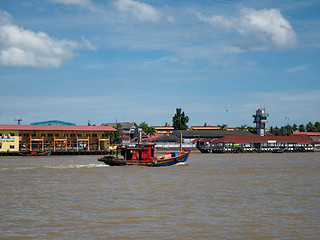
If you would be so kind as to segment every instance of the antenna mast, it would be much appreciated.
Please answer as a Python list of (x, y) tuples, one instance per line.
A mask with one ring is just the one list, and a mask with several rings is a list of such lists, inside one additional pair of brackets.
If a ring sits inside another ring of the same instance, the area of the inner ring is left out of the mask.
[(19, 116), (14, 120), (18, 122), (18, 125), (20, 125), (20, 124), (23, 119), (23, 118)]

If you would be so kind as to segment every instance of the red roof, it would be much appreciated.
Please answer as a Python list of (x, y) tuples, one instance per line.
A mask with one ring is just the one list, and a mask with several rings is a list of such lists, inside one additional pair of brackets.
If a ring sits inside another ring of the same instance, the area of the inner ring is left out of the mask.
[(260, 143), (264, 142), (273, 141), (287, 143), (308, 143), (313, 142), (310, 137), (306, 136), (296, 136), (290, 135), (292, 136), (227, 136), (217, 139), (211, 142), (218, 143), (247, 143), (251, 142)]
[(110, 126), (75, 126), (63, 125), (59, 126), (53, 125), (0, 125), (0, 130), (12, 130), (31, 131), (107, 131), (105, 132), (112, 131), (117, 131), (117, 130)]
[(320, 136), (320, 132), (293, 132), (293, 135), (300, 135), (315, 136)]
[(123, 139), (130, 139), (130, 136), (124, 135), (120, 137)]

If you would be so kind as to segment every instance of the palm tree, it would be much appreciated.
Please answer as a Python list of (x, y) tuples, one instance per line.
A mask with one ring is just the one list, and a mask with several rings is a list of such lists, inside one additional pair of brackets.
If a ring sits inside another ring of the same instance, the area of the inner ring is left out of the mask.
[(298, 128), (297, 124), (293, 124), (292, 127), (293, 132), (295, 132), (299, 129)]
[(299, 124), (299, 132), (305, 132), (305, 127), (302, 123), (300, 126)]
[(285, 134), (283, 135), (288, 135), (288, 136), (292, 134), (293, 132), (291, 125), (287, 124), (284, 128), (285, 128)]
[(237, 127), (237, 130), (242, 131), (246, 130), (248, 126), (246, 125), (242, 125), (239, 127)]
[(314, 132), (315, 130), (315, 129), (314, 125), (310, 122), (306, 125), (306, 128), (307, 132)]
[(143, 129), (141, 130), (148, 136), (149, 136), (150, 141), (151, 139), (151, 137), (153, 134), (154, 136), (156, 131), (154, 127), (150, 126), (145, 122), (141, 122), (143, 123), (140, 123), (139, 127)]
[(145, 132), (145, 134), (149, 136), (150, 142), (151, 140), (151, 136), (154, 135), (155, 135), (156, 131), (154, 127), (150, 126), (149, 125)]
[(220, 131), (221, 130), (227, 130), (227, 125), (225, 124), (221, 124), (223, 125), (218, 125)]
[(273, 126), (270, 126), (269, 131), (269, 133), (274, 134), (274, 130), (275, 131)]
[(249, 126), (248, 125), (247, 130), (251, 132), (256, 131), (256, 128)]
[(280, 130), (277, 126), (273, 128), (273, 132), (272, 133), (277, 136), (281, 135), (280, 134)]

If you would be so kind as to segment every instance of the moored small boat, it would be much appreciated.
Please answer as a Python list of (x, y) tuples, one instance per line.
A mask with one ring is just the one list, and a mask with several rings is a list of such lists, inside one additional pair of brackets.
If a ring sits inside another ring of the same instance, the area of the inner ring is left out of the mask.
[(51, 151), (43, 151), (45, 152), (39, 151), (29, 151), (25, 152), (20, 152), (20, 155), (25, 156), (47, 156), (51, 155)]
[[(159, 156), (155, 156), (154, 152), (155, 152), (155, 144), (147, 144), (143, 145), (138, 145), (134, 147), (130, 146), (123, 146), (121, 145), (117, 147), (117, 156), (105, 156), (97, 160), (111, 166), (146, 166), (153, 167), (168, 166), (187, 162), (189, 155), (191, 150), (186, 150), (174, 152), (167, 154)], [(120, 157), (118, 153), (118, 152), (120, 152)]]
[(271, 151), (274, 153), (283, 153), (284, 151), (284, 149), (282, 148), (275, 148)]

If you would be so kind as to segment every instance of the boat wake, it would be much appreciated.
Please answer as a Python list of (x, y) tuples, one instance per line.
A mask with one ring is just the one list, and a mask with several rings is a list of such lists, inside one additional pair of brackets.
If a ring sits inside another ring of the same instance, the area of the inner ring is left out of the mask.
[(188, 163), (184, 162), (180, 162), (174, 165), (172, 166), (177, 166), (186, 165)]
[(49, 166), (44, 166), (41, 168), (58, 169), (69, 169), (76, 168), (74, 169), (85, 168), (93, 168), (108, 167), (107, 165), (103, 164), (87, 164), (83, 165), (81, 164), (77, 164), (75, 165), (65, 165)]
[(55, 165), (37, 166), (28, 166), (20, 167), (14, 166), (0, 168), (0, 171), (17, 170), (25, 170), (44, 169), (85, 169), (94, 168), (109, 167), (108, 165), (102, 164), (78, 164), (74, 165)]

